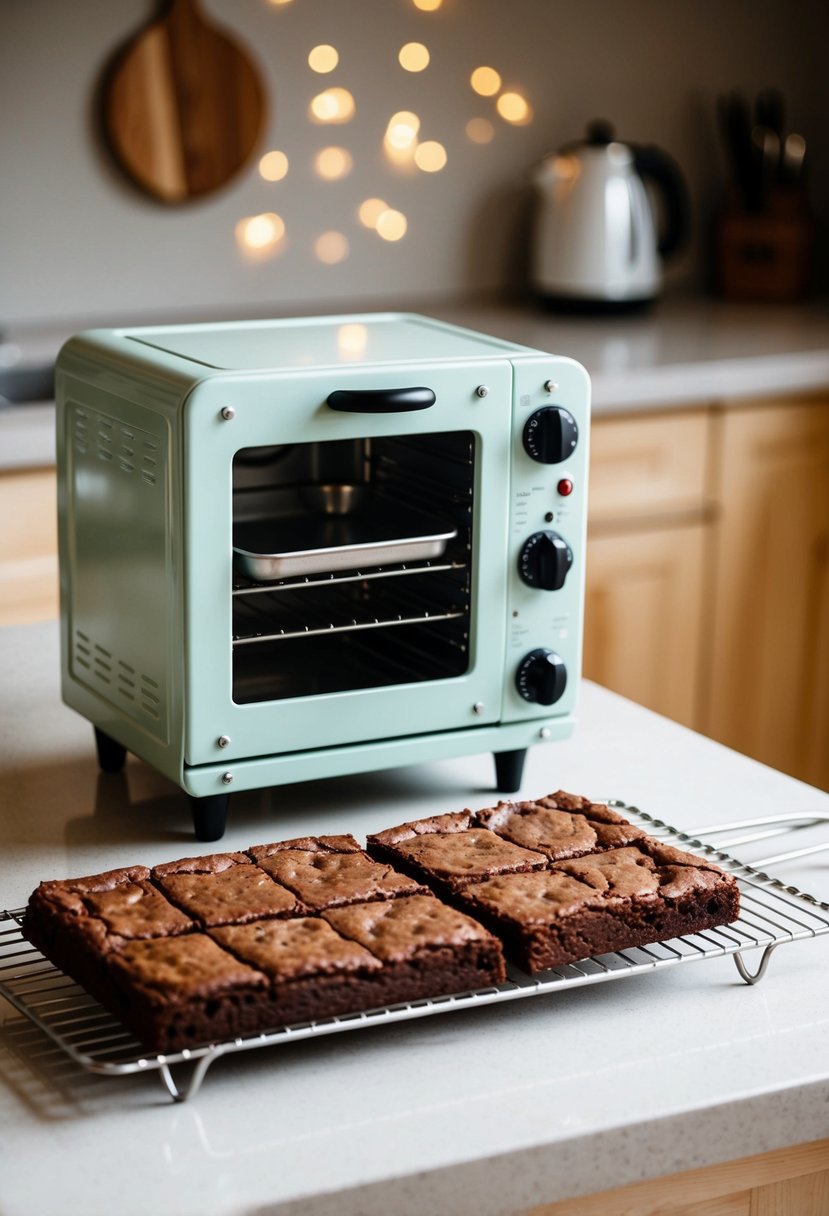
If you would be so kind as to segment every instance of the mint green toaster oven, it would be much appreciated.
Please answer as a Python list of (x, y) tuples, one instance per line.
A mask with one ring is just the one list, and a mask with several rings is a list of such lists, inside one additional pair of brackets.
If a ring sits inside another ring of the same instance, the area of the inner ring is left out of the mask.
[(578, 363), (419, 316), (397, 313), (88, 331), (71, 339), (60, 352), (56, 372), (63, 699), (94, 725), (101, 767), (116, 771), (129, 750), (178, 784), (191, 800), (195, 833), (203, 841), (221, 837), (232, 792), (492, 751), (499, 791), (518, 790), (526, 748), (571, 733), (581, 663), (590, 379)]

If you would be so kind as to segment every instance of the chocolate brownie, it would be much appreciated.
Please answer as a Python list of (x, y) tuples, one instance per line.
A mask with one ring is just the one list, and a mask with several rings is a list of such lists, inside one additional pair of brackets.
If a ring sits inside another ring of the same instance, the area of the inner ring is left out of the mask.
[(645, 833), (605, 805), (593, 803), (586, 798), (559, 791), (534, 801), (500, 802), (496, 807), (476, 812), (474, 816), (475, 823), (520, 846), (543, 853), (552, 861), (560, 860), (610, 848), (621, 847), (643, 837)]
[[(500, 943), (471, 919), (443, 905), (417, 883), (370, 859), (351, 836), (292, 840), (236, 853), (186, 859), (149, 869), (137, 866), (82, 879), (42, 883), (30, 899), (23, 930), (45, 955), (79, 981), (154, 1050), (169, 1052), (203, 1043), (309, 1020), (488, 985), (503, 979), (504, 967)], [(265, 870), (282, 870), (328, 917), (352, 913), (353, 932), (309, 912), (304, 903)], [(383, 909), (395, 909), (382, 930)]]
[(429, 882), (440, 892), (447, 893), (460, 886), (502, 873), (527, 871), (544, 868), (548, 860), (542, 853), (526, 849), (502, 838), (486, 827), (475, 825), (472, 812), (464, 811), (406, 823), (368, 837), (367, 849), (372, 856)]
[(416, 895), (388, 901), (355, 905), (326, 911), (323, 916), (338, 932), (363, 946), (400, 977), (406, 994), (393, 999), (401, 1000), (472, 989), (500, 982), (505, 976), (500, 943), (477, 921), (442, 902), (433, 895)]
[(308, 908), (316, 911), (352, 903), (380, 900), (424, 892), (426, 888), (393, 870), (391, 866), (371, 859), (351, 835), (302, 838), (251, 848), (248, 853), (262, 869), (297, 895)]
[(432, 895), (414, 895), (329, 909), (321, 916), (212, 929), (214, 939), (241, 960), (266, 974), (271, 980), (270, 1018), (273, 1025), (311, 1020), (490, 985), (504, 979), (504, 964), (500, 944), (474, 920), (444, 905)]
[(243, 963), (222, 948), (206, 934), (199, 932), (181, 936), (132, 942), (108, 961), (112, 989), (105, 1002), (148, 1046), (157, 1051), (170, 1052), (196, 1043), (238, 1036), (261, 1028), (262, 1006), (268, 1009), (268, 981), (261, 972)]
[(362, 1010), (388, 1003), (388, 986), (382, 963), (364, 947), (340, 935), (322, 918), (314, 916), (280, 921), (264, 921), (212, 930), (212, 935), (224, 948), (265, 974), (270, 979), (269, 1022), (272, 1026), (325, 1019), (342, 1013)]
[(307, 911), (294, 894), (257, 866), (243, 853), (226, 853), (185, 859), (156, 866), (152, 871), (152, 880), (176, 905), (198, 921), (204, 927), (241, 923), (273, 916), (301, 916)]
[[(350, 835), (301, 838), (157, 866), (135, 866), (79, 879), (41, 883), (30, 899), (22, 927), (31, 941), (112, 1010), (151, 1047), (168, 1052), (201, 1043), (353, 1011), (490, 986), (505, 976), (500, 937), (516, 963), (533, 972), (585, 957), (698, 931), (734, 920), (740, 908), (736, 880), (709, 863), (654, 840), (601, 804), (560, 792), (532, 802), (505, 803), (481, 812), (462, 811), (407, 823), (369, 837), (368, 852)], [(423, 880), (454, 905), (450, 907), (416, 880)]]
[(530, 973), (588, 957), (697, 932), (734, 920), (739, 912), (739, 892), (735, 879), (709, 863), (644, 836), (628, 846), (551, 864), (547, 870), (533, 873), (501, 875), (457, 889), (457, 903), (496, 933), (504, 944), (508, 957)]
[(142, 866), (133, 866), (82, 878), (42, 882), (30, 898), (23, 924), (24, 933), (46, 956), (53, 959), (71, 976), (98, 995), (105, 981), (105, 960), (134, 940), (171, 937), (192, 931), (196, 927), (192, 919), (170, 903), (150, 882), (150, 870)]

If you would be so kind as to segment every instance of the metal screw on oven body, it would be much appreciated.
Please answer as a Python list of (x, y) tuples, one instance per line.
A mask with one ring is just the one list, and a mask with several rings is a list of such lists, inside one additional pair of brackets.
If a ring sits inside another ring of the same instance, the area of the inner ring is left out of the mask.
[(217, 745), (221, 748), (225, 748), (229, 746), (231, 742), (231, 738), (226, 735), (221, 735), (217, 740)]
[(230, 421), (234, 419), (236, 415), (235, 407), (230, 406), (224, 406), (220, 412), (222, 419), (226, 421)]
[(558, 383), (551, 380), (547, 380), (544, 385), (545, 392), (551, 393), (555, 392), (559, 387)]
[(484, 703), (480, 702), (476, 702), (472, 708), (474, 713), (479, 716), (483, 714), (485, 708)]
[(221, 778), (221, 783), (224, 785), (228, 785), (232, 783), (233, 779), (233, 774), (229, 772), (225, 772)]
[(481, 398), (485, 398), (489, 393), (489, 388), (485, 385), (479, 385), (475, 391), (477, 397)]
[(548, 739), (551, 734), (550, 727), (543, 727), (539, 729), (538, 735), (540, 739)]

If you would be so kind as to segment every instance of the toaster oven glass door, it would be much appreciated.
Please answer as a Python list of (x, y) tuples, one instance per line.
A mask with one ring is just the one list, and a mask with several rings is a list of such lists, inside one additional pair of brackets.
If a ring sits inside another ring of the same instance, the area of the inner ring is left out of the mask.
[[(189, 766), (468, 727), (499, 720), (503, 690), (506, 623), (506, 570), (513, 371), (505, 360), (485, 364), (379, 369), (336, 369), (329, 384), (320, 374), (259, 377), (204, 382), (193, 392), (185, 419), (186, 611), (186, 759)], [(328, 405), (332, 391), (350, 408)], [(231, 396), (235, 417), (221, 418)], [(387, 400), (404, 408), (376, 412)], [(482, 398), (474, 390), (484, 381), (490, 391)], [(220, 735), (232, 742), (217, 752)]]

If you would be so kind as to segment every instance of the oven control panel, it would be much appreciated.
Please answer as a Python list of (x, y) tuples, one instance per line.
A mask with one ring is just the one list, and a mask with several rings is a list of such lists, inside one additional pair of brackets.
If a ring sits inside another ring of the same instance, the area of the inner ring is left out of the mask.
[(583, 368), (572, 360), (547, 357), (515, 363), (508, 560), (507, 649), (503, 711), (504, 721), (570, 714), (574, 705), (581, 662), (589, 423), (589, 380)]

